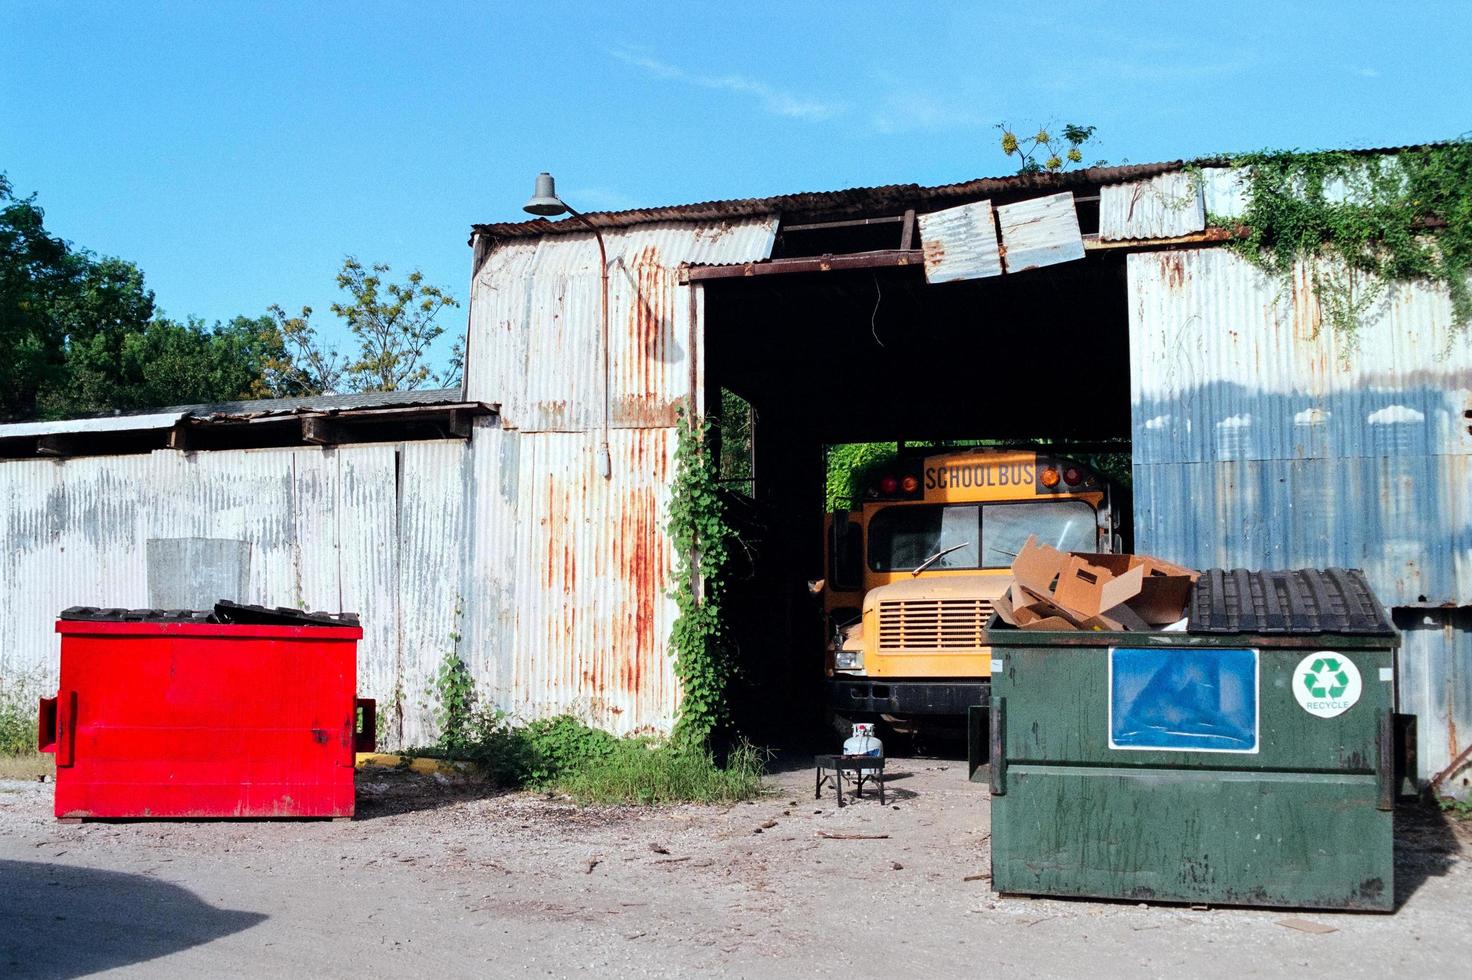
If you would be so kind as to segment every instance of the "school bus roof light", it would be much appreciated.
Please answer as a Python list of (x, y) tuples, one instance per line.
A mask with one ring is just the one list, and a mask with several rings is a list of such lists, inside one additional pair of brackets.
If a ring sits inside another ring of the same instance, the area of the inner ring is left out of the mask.
[(1060, 476), (1059, 471), (1050, 465), (1041, 472), (1040, 481), (1047, 489), (1052, 489), (1057, 487), (1060, 480)]
[(900, 485), (898, 479), (892, 475), (885, 475), (880, 480), (878, 485), (881, 493), (888, 495), (896, 493)]
[(1080, 470), (1075, 467), (1070, 467), (1064, 471), (1063, 478), (1064, 482), (1071, 487), (1077, 486), (1083, 482), (1083, 476)]
[(900, 482), (900, 486), (903, 491), (908, 494), (916, 492), (919, 488), (920, 484), (918, 478), (913, 475), (905, 475)]

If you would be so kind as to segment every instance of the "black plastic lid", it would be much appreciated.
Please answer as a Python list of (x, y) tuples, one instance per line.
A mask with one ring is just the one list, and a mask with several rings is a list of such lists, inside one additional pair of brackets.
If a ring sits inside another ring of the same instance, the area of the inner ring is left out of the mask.
[(61, 611), (58, 618), (62, 620), (105, 622), (179, 622), (212, 623), (217, 621), (209, 611), (109, 608), (74, 606)]
[(1332, 568), (1325, 570), (1260, 571), (1211, 569), (1203, 572), (1193, 588), (1189, 609), (1188, 632), (1196, 634), (1222, 634), (1227, 633), (1397, 635), (1361, 571)]
[(322, 627), (359, 627), (360, 623), (357, 613), (332, 614), (281, 607), (272, 608), (256, 605), (245, 605), (221, 599), (211, 611), (108, 608), (80, 606), (69, 607), (59, 614), (60, 620), (104, 622), (143, 622), (158, 623), (181, 622), (214, 624), (303, 626)]
[(270, 607), (241, 604), (227, 600), (219, 600), (214, 607), (214, 616), (218, 622), (230, 624), (338, 627), (357, 627), (361, 625), (357, 613), (346, 613), (334, 614), (317, 611), (313, 612), (287, 607)]

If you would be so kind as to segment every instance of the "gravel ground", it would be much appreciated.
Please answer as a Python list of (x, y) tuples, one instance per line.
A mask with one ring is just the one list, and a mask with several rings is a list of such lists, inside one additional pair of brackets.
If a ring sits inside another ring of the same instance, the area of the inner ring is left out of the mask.
[[(666, 976), (956, 976), (966, 973), (1039, 976), (1188, 974), (1239, 978), (1307, 971), (1337, 976), (1465, 976), (1472, 953), (1464, 912), (1472, 895), (1467, 831), (1422, 808), (1401, 811), (1397, 874), (1401, 908), (1394, 916), (1179, 907), (998, 897), (983, 876), (989, 867), (986, 787), (966, 782), (963, 765), (927, 759), (891, 759), (890, 806), (869, 799), (837, 811), (831, 796), (814, 803), (810, 769), (778, 773), (766, 798), (730, 807), (582, 808), (532, 794), (497, 794), (465, 782), (384, 770), (359, 771), (359, 817), (351, 822), (126, 822), (59, 825), (52, 820), (50, 784), (0, 780), (0, 976), (71, 977), (111, 968), (150, 977), (435, 975)], [(1283, 920), (1310, 921), (1336, 930), (1317, 934), (1283, 926)], [(832, 839), (822, 834), (888, 835), (882, 839)]]

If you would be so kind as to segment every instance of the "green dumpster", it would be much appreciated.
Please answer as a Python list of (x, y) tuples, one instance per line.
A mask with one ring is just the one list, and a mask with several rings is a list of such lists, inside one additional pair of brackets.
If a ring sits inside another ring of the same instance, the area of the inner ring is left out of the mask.
[(992, 886), (1000, 893), (1384, 911), (1393, 909), (1393, 684), (1398, 634), (1357, 570), (1267, 572), (1211, 570), (1194, 587), (1185, 632), (1044, 632), (1010, 629), (991, 621)]

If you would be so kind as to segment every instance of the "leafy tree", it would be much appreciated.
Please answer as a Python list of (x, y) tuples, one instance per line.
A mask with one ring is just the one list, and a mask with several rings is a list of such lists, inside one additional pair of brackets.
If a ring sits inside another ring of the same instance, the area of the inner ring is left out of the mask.
[(335, 279), (348, 298), (332, 304), (332, 312), (342, 319), (358, 347), (356, 357), (349, 357), (321, 343), (311, 320), (313, 308), (303, 306), (297, 316), (289, 316), (279, 304), (269, 308), (283, 347), (283, 356), (268, 363), (268, 387), (277, 394), (288, 395), (334, 391), (389, 391), (418, 389), (431, 382), (449, 386), (458, 384), (464, 356), (463, 339), (457, 340), (446, 371), (436, 376), (428, 363), (429, 346), (445, 331), (436, 321), (443, 309), (460, 305), (446, 290), (425, 282), (422, 272), (412, 271), (402, 283), (385, 281), (391, 267), (380, 262), (367, 267), (350, 255)]
[(241, 316), (210, 328), (195, 317), (179, 322), (163, 318), (150, 321), (142, 330), (127, 330), (96, 336), (91, 343), (74, 345), (68, 352), (70, 381), (66, 394), (69, 408), (76, 410), (135, 409), (165, 405), (227, 401), (269, 395), (264, 383), (265, 364), (283, 352), (271, 317), (250, 318)]
[[(1019, 174), (1060, 171), (1083, 160), (1082, 147), (1093, 139), (1096, 127), (1068, 123), (1063, 128), (1061, 138), (1050, 131), (1048, 125), (1040, 126), (1035, 135), (1019, 136), (1014, 129), (1004, 122), (996, 126), (1001, 132), (1000, 145), (1006, 155), (1019, 157)], [(1095, 165), (1103, 165), (1104, 161), (1097, 161)]]
[(10, 181), (0, 174), (0, 418), (27, 418), (44, 408), (50, 413), (68, 409), (69, 353), (74, 348), (86, 348), (95, 354), (117, 351), (122, 334), (143, 329), (153, 315), (153, 294), (145, 287), (142, 273), (132, 264), (116, 258), (97, 258), (46, 231), (43, 211), (32, 197), (15, 198)]

